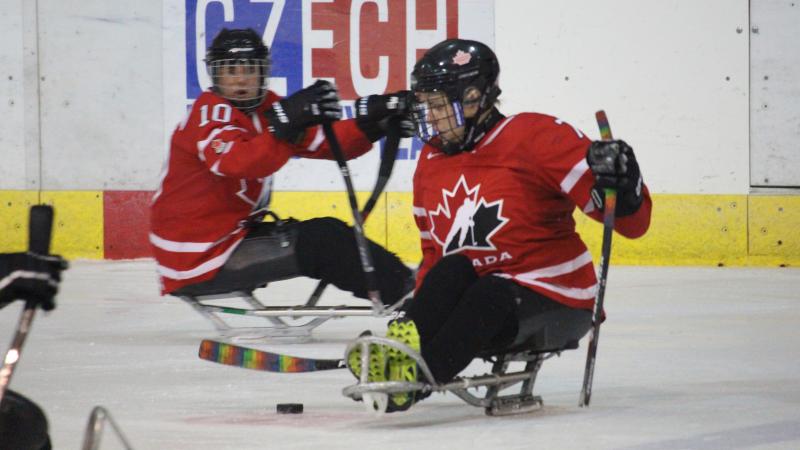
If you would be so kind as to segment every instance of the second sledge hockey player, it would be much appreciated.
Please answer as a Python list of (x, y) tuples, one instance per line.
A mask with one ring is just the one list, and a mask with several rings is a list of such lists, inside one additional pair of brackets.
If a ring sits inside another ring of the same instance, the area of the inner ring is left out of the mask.
[[(330, 217), (290, 222), (278, 229), (275, 222), (264, 222), (263, 218), (269, 207), (273, 175), (293, 157), (334, 159), (320, 125), (326, 121), (336, 121), (333, 126), (347, 159), (356, 158), (372, 148), (372, 143), (385, 135), (385, 123), (395, 112), (396, 96), (369, 96), (364, 108), (357, 108), (357, 119), (338, 121), (341, 113), (337, 91), (331, 83), (321, 80), (283, 99), (267, 88), (270, 63), (269, 50), (253, 29), (223, 29), (212, 41), (205, 60), (213, 86), (198, 97), (183, 121), (174, 131), (161, 183), (152, 200), (150, 242), (154, 251), (162, 294), (179, 294), (187, 289), (194, 293), (219, 294), (244, 289), (253, 289), (268, 282), (302, 276), (321, 279), (361, 298), (367, 298), (364, 276), (352, 228), (341, 221)], [(369, 240), (381, 300), (387, 305), (394, 304), (413, 288), (413, 273), (393, 254)], [(406, 135), (413, 134), (413, 124), (407, 120)]]

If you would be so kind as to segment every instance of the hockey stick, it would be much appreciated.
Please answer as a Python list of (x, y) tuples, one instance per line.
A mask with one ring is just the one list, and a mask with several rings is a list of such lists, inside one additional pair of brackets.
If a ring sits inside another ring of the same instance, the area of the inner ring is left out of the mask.
[(269, 306), (256, 309), (247, 309), (243, 308), (201, 304), (202, 308), (207, 312), (232, 314), (245, 316), (264, 317), (282, 317), (286, 316), (299, 317), (313, 316), (314, 317), (336, 317), (345, 315), (352, 316), (372, 316), (372, 308), (368, 307), (348, 306), (344, 305), (338, 306), (311, 306), (289, 307)]
[[(0, 372), (0, 404), (21, 355), (22, 348), (26, 339), (36, 312), (37, 304), (32, 300), (27, 300), (19, 321), (18, 326), (11, 345), (4, 358), (4, 363)], [(29, 232), (29, 251), (42, 255), (48, 255), (52, 229), (53, 209), (47, 205), (35, 205), (30, 209)]]
[(368, 298), (373, 302), (373, 306), (378, 312), (382, 312), (384, 308), (377, 286), (374, 268), (363, 229), (363, 219), (356, 200), (354, 188), (350, 177), (349, 170), (339, 143), (332, 126), (332, 122), (326, 122), (322, 124), (325, 137), (329, 142), (332, 151), (344, 180), (354, 220), (354, 233), (365, 278)]
[(227, 365), (263, 371), (285, 373), (297, 373), (347, 368), (343, 359), (318, 359), (297, 357), (269, 352), (235, 345), (211, 340), (202, 340), (198, 354), (201, 359)]
[(390, 121), (387, 130), (387, 134), (379, 168), (378, 177), (374, 188), (362, 211), (363, 218), (365, 221), (372, 211), (390, 178), (399, 148), (400, 134), (399, 125), (394, 121)]
[[(599, 284), (593, 312), (593, 327), (588, 348), (582, 389), (579, 406), (586, 407), (590, 404), (593, 379), (603, 306), (604, 296), (610, 262), (611, 248), (615, 217), (616, 193), (615, 189), (605, 189), (605, 203), (603, 223), (604, 223), (601, 255)], [(601, 138), (607, 141), (613, 139), (608, 120), (604, 110), (598, 110), (595, 115), (601, 134)]]
[[(374, 207), (377, 203), (391, 175), (398, 151), (399, 147), (400, 135), (396, 124), (390, 123), (387, 131), (387, 135), (379, 169), (377, 180), (372, 192), (366, 203), (364, 208), (361, 213), (363, 222), (367, 220)], [(328, 284), (326, 281), (321, 280), (317, 285), (311, 296), (305, 306), (315, 306)]]

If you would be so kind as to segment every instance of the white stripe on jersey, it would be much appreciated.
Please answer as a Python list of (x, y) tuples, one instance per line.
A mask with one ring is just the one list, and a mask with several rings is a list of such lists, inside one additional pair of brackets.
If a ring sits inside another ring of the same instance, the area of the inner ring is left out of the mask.
[(517, 116), (514, 115), (506, 118), (486, 140), (479, 148), (490, 144), (499, 134), (507, 124)]
[(223, 128), (219, 128), (211, 131), (209, 135), (205, 140), (197, 142), (198, 158), (205, 163), (206, 159), (204, 153), (205, 149), (212, 140), (219, 134), (223, 131)]
[(244, 239), (242, 237), (231, 245), (225, 252), (191, 269), (182, 271), (175, 270), (161, 265), (157, 265), (156, 270), (161, 276), (175, 280), (181, 280), (193, 278), (202, 275), (218, 268), (225, 264), (230, 255), (238, 246), (238, 244)]
[(198, 155), (201, 161), (205, 161), (205, 157), (203, 153), (205, 149), (214, 138), (221, 133), (225, 131), (236, 130), (247, 132), (244, 128), (238, 127), (232, 125), (228, 125), (223, 127), (214, 129), (205, 140), (197, 142)]
[(597, 290), (597, 284), (589, 288), (570, 288), (534, 280), (520, 280), (527, 284), (538, 286), (561, 295), (577, 300), (587, 301), (594, 300)]
[(220, 159), (218, 159), (213, 165), (210, 169), (210, 171), (214, 174), (218, 176), (225, 176), (219, 170), (219, 166), (222, 160)]
[(573, 272), (587, 264), (591, 264), (592, 260), (591, 254), (586, 250), (584, 253), (573, 259), (557, 265), (546, 267), (515, 275), (515, 277), (521, 281), (528, 282), (542, 278), (548, 278), (555, 277)]
[(310, 151), (315, 152), (319, 147), (322, 143), (324, 141), (325, 137), (322, 126), (316, 126), (316, 133), (312, 141), (307, 148)]
[(413, 206), (413, 214), (414, 216), (425, 217), (427, 216), (427, 212), (425, 208)]
[[(227, 176), (222, 173), (219, 169), (222, 159), (220, 157), (213, 165), (210, 170), (213, 174), (220, 176)], [(235, 142), (231, 141), (226, 143), (224, 148), (220, 155), (223, 155), (229, 152), (234, 146)]]
[(255, 201), (246, 196), (246, 192), (248, 188), (246, 179), (240, 179), (241, 190), (236, 193), (237, 196), (253, 207), (257, 205), (257, 199)]
[(429, 240), (432, 239), (431, 233), (427, 231), (421, 231), (420, 234), (420, 238)]
[(219, 242), (181, 242), (168, 240), (160, 237), (153, 233), (149, 233), (149, 239), (152, 245), (162, 250), (178, 253), (198, 253), (206, 251), (218, 243)]
[(563, 192), (568, 194), (573, 188), (584, 174), (589, 170), (589, 166), (585, 159), (582, 158), (577, 164), (575, 164), (565, 178), (561, 181), (560, 186)]

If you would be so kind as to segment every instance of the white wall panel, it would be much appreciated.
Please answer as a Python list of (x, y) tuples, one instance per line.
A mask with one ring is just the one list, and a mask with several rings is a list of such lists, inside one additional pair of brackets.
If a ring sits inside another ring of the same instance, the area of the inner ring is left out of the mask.
[(43, 160), (43, 189), (155, 189), (163, 151), (163, 118), (161, 1), (121, 2), (98, 0), (67, 2), (56, 0), (39, 0), (39, 35), (41, 88), (41, 133)]
[(753, 186), (776, 187), (800, 187), (800, 1), (754, 0), (751, 4), (750, 50), (751, 66), (751, 182)]
[[(557, 2), (546, 0), (459, 1), (459, 35), (493, 44), (501, 60), (502, 110), (507, 113), (531, 110), (557, 115), (596, 137), (593, 111), (606, 108), (616, 135), (629, 141), (637, 151), (647, 183), (658, 193), (746, 193), (751, 185), (798, 186), (800, 159), (797, 143), (800, 136), (800, 46), (800, 2), (753, 0), (752, 23), (760, 32), (750, 31), (747, 0), (576, 0)], [(4, 163), (0, 168), (0, 189), (36, 189), (40, 184), (46, 189), (155, 189), (169, 134), (184, 112), (186, 97), (186, 0), (123, 2), (91, 0), (71, 4), (56, 0), (20, 1), (3, 0), (0, 23), (0, 150)], [(343, 185), (333, 162), (293, 161), (277, 177), (278, 190), (339, 190)], [(374, 181), (377, 151), (352, 163), (357, 188), (369, 189)], [(408, 190), (415, 163), (414, 159), (399, 160), (389, 190)], [(326, 37), (312, 29), (304, 15), (300, 45), (320, 45)], [(228, 3), (242, 7), (239, 18), (271, 2), (208, 2), (214, 9)], [(311, 0), (287, 0), (279, 3), (308, 11), (311, 4), (330, 2)], [(752, 85), (748, 79), (750, 64), (749, 40), (753, 47)], [(305, 66), (299, 80), (310, 81)]]
[[(28, 52), (26, 58), (24, 26), (25, 19), (23, 2), (4, 0), (0, 4), (3, 11), (0, 15), (0, 162), (0, 189), (16, 189), (35, 188), (38, 183), (38, 145), (31, 145), (30, 161), (25, 142), (25, 128), (26, 106), (38, 100), (34, 94), (26, 98), (25, 83), (26, 69), (37, 67), (35, 47)], [(35, 72), (32, 81), (29, 85), (36, 86)], [(34, 136), (38, 134), (38, 127), (34, 124)], [(35, 28), (29, 35), (35, 39)], [(32, 171), (29, 184), (28, 169)], [(35, 16), (31, 21), (35, 24)], [(34, 119), (38, 114), (34, 111)]]
[(503, 0), (496, 3), (496, 43), (500, 61), (503, 110), (509, 112), (531, 110), (555, 115), (581, 128), (591, 136), (599, 136), (593, 114), (596, 109), (606, 108), (613, 132), (635, 148), (646, 181), (655, 193), (744, 193), (748, 191), (748, 0), (608, 0), (604, 1), (580, 0), (557, 2), (546, 0)]

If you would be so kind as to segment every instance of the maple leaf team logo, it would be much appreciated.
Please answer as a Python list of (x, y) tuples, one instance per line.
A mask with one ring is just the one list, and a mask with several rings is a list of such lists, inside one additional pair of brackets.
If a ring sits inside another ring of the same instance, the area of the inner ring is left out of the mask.
[(226, 144), (225, 142), (219, 139), (213, 139), (211, 143), (211, 147), (213, 151), (217, 154), (220, 154), (225, 150)]
[(435, 211), (429, 213), (432, 237), (443, 248), (443, 255), (451, 254), (465, 249), (490, 251), (497, 250), (490, 239), (510, 220), (502, 216), (503, 199), (490, 202), (479, 196), (480, 184), (470, 188), (462, 174), (452, 191), (442, 189), (443, 199)]
[(471, 60), (471, 54), (468, 53), (461, 50), (458, 50), (456, 54), (453, 56), (452, 61), (455, 64), (460, 65), (464, 65), (470, 62)]

